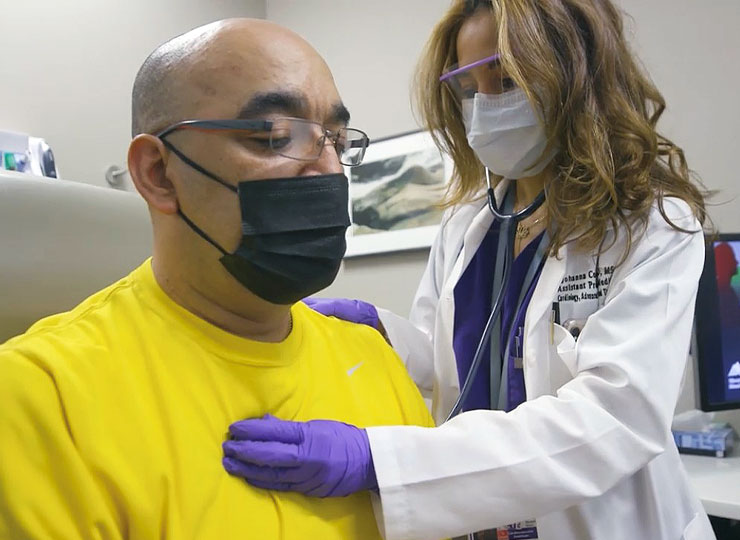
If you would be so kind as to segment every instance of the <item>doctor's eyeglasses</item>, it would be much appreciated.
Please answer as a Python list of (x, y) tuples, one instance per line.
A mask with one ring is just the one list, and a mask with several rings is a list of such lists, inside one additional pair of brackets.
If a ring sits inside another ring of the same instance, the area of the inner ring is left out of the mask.
[(340, 128), (334, 131), (327, 129), (320, 123), (304, 119), (284, 117), (267, 120), (233, 119), (213, 120), (188, 120), (176, 123), (155, 134), (160, 140), (175, 131), (183, 129), (191, 129), (203, 131), (221, 131), (232, 132), (247, 149), (256, 153), (272, 152), (287, 158), (303, 161), (313, 161), (319, 158), (329, 140), (334, 147), (340, 162), (346, 166), (355, 166), (361, 164), (370, 141), (367, 135), (361, 130), (350, 128)]
[(516, 82), (503, 74), (500, 64), (500, 54), (495, 54), (462, 66), (455, 64), (450, 65), (439, 78), (440, 82), (444, 83), (458, 102), (474, 98), (476, 93), (492, 95), (502, 94), (517, 88)]

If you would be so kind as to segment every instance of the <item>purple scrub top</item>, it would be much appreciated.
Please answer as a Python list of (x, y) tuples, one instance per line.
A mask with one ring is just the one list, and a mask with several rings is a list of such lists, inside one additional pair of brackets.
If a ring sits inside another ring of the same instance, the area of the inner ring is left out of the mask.
[[(458, 378), (462, 387), (470, 368), (476, 349), (492, 307), (493, 279), (500, 228), (499, 222), (495, 220), (454, 289), (455, 313), (454, 321), (453, 348), (457, 364)], [(523, 329), (526, 310), (541, 272), (542, 263), (535, 274), (518, 313), (514, 313), (526, 275), (534, 258), (543, 233), (531, 241), (513, 262), (509, 286), (503, 297), (501, 335), (502, 348), (511, 334), (509, 350), (510, 360), (501, 364), (508, 370), (508, 396), (506, 410), (512, 410), (526, 399), (523, 370), (515, 366), (514, 357), (517, 353), (514, 338), (519, 328)], [(463, 406), (463, 410), (491, 409), (490, 361), (490, 339), (483, 350), (483, 361)], [(514, 332), (507, 335), (513, 324)]]

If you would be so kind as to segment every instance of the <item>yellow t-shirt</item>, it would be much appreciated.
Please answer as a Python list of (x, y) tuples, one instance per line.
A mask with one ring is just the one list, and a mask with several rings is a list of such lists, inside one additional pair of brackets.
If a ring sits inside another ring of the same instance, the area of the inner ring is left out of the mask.
[(285, 420), (336, 419), (362, 426), (402, 424), (433, 425), (418, 391), (396, 355), (375, 330), (318, 315), (299, 302), (292, 309), (294, 327), (284, 342), (273, 344), (246, 340), (211, 325), (174, 303), (156, 283), (148, 260), (129, 276), (87, 299), (74, 310), (39, 321), (26, 333), (0, 346), (0, 538), (47, 539), (323, 539), (379, 538), (368, 493), (323, 499), (257, 489), (223, 471), (221, 445), (232, 422), (269, 413)]

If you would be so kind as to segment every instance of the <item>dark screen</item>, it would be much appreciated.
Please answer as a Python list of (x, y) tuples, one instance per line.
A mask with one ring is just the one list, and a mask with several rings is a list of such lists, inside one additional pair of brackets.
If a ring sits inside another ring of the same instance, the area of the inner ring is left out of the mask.
[(697, 356), (700, 394), (702, 409), (709, 410), (740, 408), (740, 234), (722, 234), (708, 245), (704, 269), (700, 282), (697, 299), (696, 320)]

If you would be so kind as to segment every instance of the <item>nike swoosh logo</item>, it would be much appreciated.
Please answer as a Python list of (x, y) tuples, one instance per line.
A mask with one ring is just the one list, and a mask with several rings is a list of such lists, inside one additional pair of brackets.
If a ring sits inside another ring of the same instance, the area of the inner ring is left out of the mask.
[(364, 363), (362, 362), (361, 362), (347, 370), (347, 374), (348, 376), (352, 376), (355, 371)]

